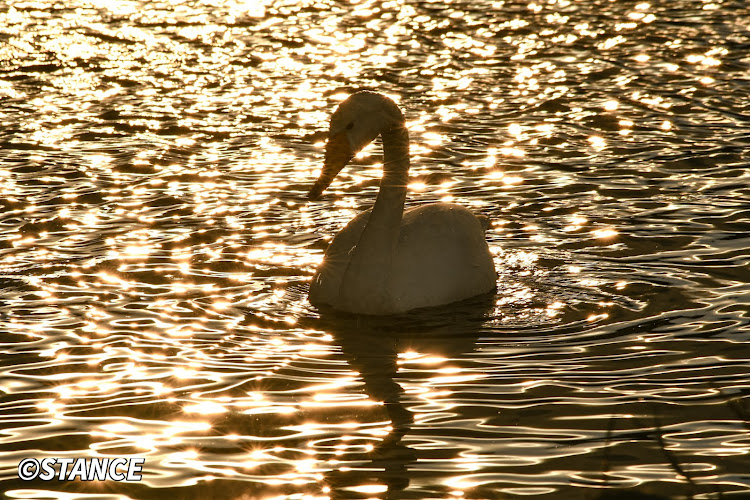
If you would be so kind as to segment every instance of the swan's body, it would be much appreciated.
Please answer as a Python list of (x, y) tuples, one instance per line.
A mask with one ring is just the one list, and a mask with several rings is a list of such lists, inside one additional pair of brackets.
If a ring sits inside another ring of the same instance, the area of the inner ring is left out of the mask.
[(323, 173), (310, 192), (310, 199), (316, 199), (355, 154), (379, 135), (383, 137), (384, 173), (379, 193), (373, 208), (357, 216), (335, 236), (312, 280), (309, 296), (312, 305), (325, 304), (344, 311), (366, 314), (395, 314), (418, 308), (447, 304), (492, 291), (495, 287), (496, 273), (480, 220), (467, 209), (456, 204), (436, 203), (404, 210), (409, 163), (408, 136), (403, 116), (394, 102), (382, 95), (370, 92), (358, 92), (342, 102), (332, 117)]

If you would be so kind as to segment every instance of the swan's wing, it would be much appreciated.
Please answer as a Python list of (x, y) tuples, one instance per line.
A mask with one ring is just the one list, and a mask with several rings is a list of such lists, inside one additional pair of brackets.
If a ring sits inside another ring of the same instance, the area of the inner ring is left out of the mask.
[(457, 205), (440, 203), (427, 205), (409, 210), (405, 214), (394, 263), (394, 288), (399, 300), (414, 308), (447, 303), (490, 291), (495, 285), (496, 275), (493, 262), (480, 220), (466, 208)]

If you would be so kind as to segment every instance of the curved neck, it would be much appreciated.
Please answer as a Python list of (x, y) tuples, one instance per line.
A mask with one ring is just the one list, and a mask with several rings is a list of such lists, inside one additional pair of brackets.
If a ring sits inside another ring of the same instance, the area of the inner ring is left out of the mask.
[(409, 135), (404, 124), (383, 132), (382, 137), (384, 160), (384, 170), (379, 192), (368, 221), (352, 254), (343, 279), (340, 291), (340, 299), (345, 300), (366, 297), (371, 306), (377, 309), (380, 304), (385, 308), (391, 307), (387, 302), (391, 298), (388, 293), (394, 252), (398, 241), (407, 188), (409, 164)]
[[(408, 173), (410, 164), (409, 157), (409, 138), (407, 128), (403, 126), (386, 131), (381, 134), (383, 146), (384, 162), (384, 170), (380, 185), (380, 189), (368, 225), (387, 223), (389, 228), (395, 228), (397, 237), (405, 201), (408, 179)], [(394, 224), (391, 218), (398, 218), (398, 223)]]
[[(378, 194), (378, 198), (375, 202), (376, 206), (384, 189), (387, 191), (396, 189), (403, 195), (403, 199), (406, 200), (406, 185), (409, 179), (409, 132), (404, 124), (399, 127), (391, 129), (384, 132), (380, 135), (383, 139), (383, 179), (380, 183), (380, 191)], [(403, 212), (403, 200), (401, 203)]]

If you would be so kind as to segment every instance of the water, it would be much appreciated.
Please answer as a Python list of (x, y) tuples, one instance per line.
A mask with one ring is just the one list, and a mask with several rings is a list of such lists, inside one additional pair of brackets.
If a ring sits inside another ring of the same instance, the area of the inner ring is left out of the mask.
[[(750, 203), (748, 148), (750, 142), (750, 8), (742, 1), (608, 2), (307, 2), (38, 0), (3, 2), (0, 11), (0, 353), (0, 486), (8, 498), (284, 498), (510, 498), (527, 495), (594, 499), (617, 490), (679, 498), (712, 498), (750, 492), (750, 374)], [(317, 311), (305, 299), (308, 283), (331, 237), (353, 216), (373, 203), (380, 170), (377, 144), (342, 173), (323, 200), (307, 204), (303, 197), (319, 171), (328, 115), (345, 95), (366, 87), (397, 98), (409, 121), (413, 156), (408, 206), (451, 199), (493, 219), (487, 235), (499, 274), (497, 295), (429, 312), (376, 320)], [(23, 482), (16, 475), (22, 457), (145, 457), (143, 480), (135, 483)]]

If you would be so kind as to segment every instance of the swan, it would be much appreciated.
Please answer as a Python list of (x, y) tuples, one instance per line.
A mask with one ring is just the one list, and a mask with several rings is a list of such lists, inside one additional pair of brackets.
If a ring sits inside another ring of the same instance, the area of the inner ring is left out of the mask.
[(409, 137), (403, 114), (394, 101), (377, 92), (360, 91), (341, 102), (331, 117), (323, 170), (307, 195), (309, 200), (316, 201), (341, 170), (356, 154), (380, 135), (382, 139), (384, 169), (377, 198), (371, 209), (357, 215), (334, 237), (313, 277), (309, 290), (309, 302), (315, 306), (327, 305), (339, 310), (356, 314), (385, 315), (402, 313), (413, 309), (443, 305), (493, 291), (496, 286), (496, 272), (480, 220), (466, 208), (452, 203), (433, 203), (404, 210), (410, 161), (409, 156)]

